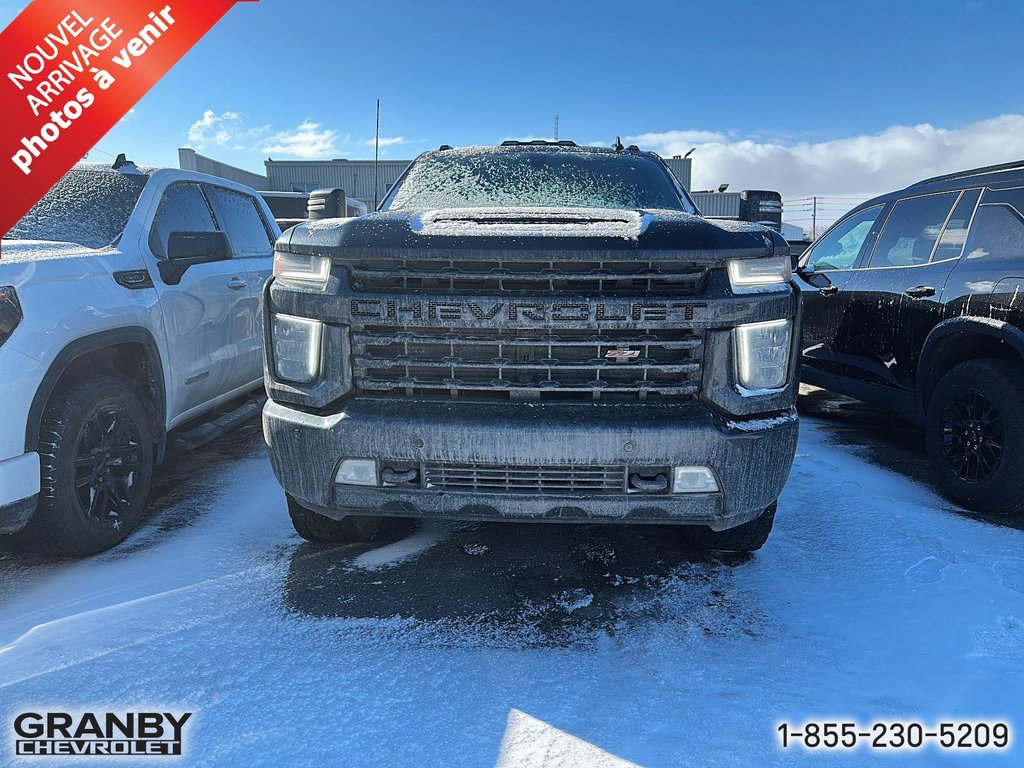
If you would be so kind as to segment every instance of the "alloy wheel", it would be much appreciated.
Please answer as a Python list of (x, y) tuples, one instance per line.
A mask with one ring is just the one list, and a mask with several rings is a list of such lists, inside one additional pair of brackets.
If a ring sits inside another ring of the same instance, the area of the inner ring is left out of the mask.
[(142, 466), (142, 456), (139, 428), (125, 410), (116, 405), (107, 405), (99, 408), (88, 418), (79, 435), (75, 455), (75, 494), (82, 508), (88, 516), (103, 525), (116, 529), (122, 528), (135, 500), (135, 489)]
[(961, 481), (970, 484), (979, 484), (991, 478), (997, 469), (1004, 452), (1002, 419), (994, 403), (979, 390), (969, 389), (955, 395), (944, 408), (942, 416), (942, 445), (944, 457), (950, 468)]

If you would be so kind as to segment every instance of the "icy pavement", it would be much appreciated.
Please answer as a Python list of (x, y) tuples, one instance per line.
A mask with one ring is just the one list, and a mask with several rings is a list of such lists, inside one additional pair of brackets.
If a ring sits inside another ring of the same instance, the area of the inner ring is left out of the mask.
[[(1021, 525), (971, 518), (936, 495), (930, 486), (888, 466), (921, 465), (913, 439), (891, 443), (888, 417), (865, 429), (882, 447), (872, 449), (859, 417), (823, 411), (803, 420), (798, 457), (768, 546), (752, 558), (707, 557), (685, 550), (670, 527), (395, 524), (378, 547), (319, 548), (303, 543), (293, 533), (254, 424), (161, 470), (151, 518), (120, 549), (89, 561), (51, 563), (0, 548), (0, 762), (10, 760), (10, 722), (23, 709), (116, 710), (158, 707), (196, 712), (185, 730), (186, 765), (492, 766), (786, 766), (1023, 765), (1024, 754), (1024, 541)], [(943, 719), (1009, 719), (1016, 730), (1012, 753), (943, 754), (933, 747), (916, 752), (808, 752), (778, 747), (776, 724), (814, 719), (872, 721), (899, 718), (936, 722)]]

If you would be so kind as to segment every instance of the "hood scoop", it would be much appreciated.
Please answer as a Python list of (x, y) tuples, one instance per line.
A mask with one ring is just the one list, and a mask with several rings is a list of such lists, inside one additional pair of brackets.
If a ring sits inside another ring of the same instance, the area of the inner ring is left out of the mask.
[(636, 240), (655, 218), (651, 215), (629, 210), (596, 208), (539, 208), (475, 208), (441, 209), (425, 212), (413, 217), (410, 222), (411, 229), (420, 235), (461, 237), (474, 236), (522, 237), (606, 237)]

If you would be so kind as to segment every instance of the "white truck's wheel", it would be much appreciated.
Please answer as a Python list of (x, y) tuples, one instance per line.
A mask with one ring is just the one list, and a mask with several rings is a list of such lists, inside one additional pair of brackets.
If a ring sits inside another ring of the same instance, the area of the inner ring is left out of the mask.
[(137, 525), (151, 487), (154, 458), (154, 449), (150, 422), (140, 397), (130, 386), (112, 377), (95, 374), (63, 385), (54, 393), (45, 410), (40, 431), (41, 487), (37, 510), (26, 527), (16, 534), (18, 542), (28, 550), (50, 555), (85, 556), (105, 550), (121, 542)]

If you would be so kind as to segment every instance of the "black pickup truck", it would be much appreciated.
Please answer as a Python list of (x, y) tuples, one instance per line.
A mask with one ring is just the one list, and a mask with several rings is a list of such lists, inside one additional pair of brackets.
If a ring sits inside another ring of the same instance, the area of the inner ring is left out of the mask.
[(295, 529), (310, 540), (355, 541), (374, 536), (383, 515), (456, 519), (677, 524), (696, 546), (732, 551), (755, 551), (766, 541), (794, 455), (799, 425), (795, 411), (799, 300), (790, 282), (789, 248), (779, 234), (753, 224), (703, 219), (660, 158), (632, 147), (587, 148), (568, 143), (510, 142), (491, 148), (442, 149), (419, 156), (370, 216), (309, 222), (290, 229), (276, 243), (275, 274), (266, 291), (266, 377), (269, 396), (263, 423), (274, 471), (286, 492)]

